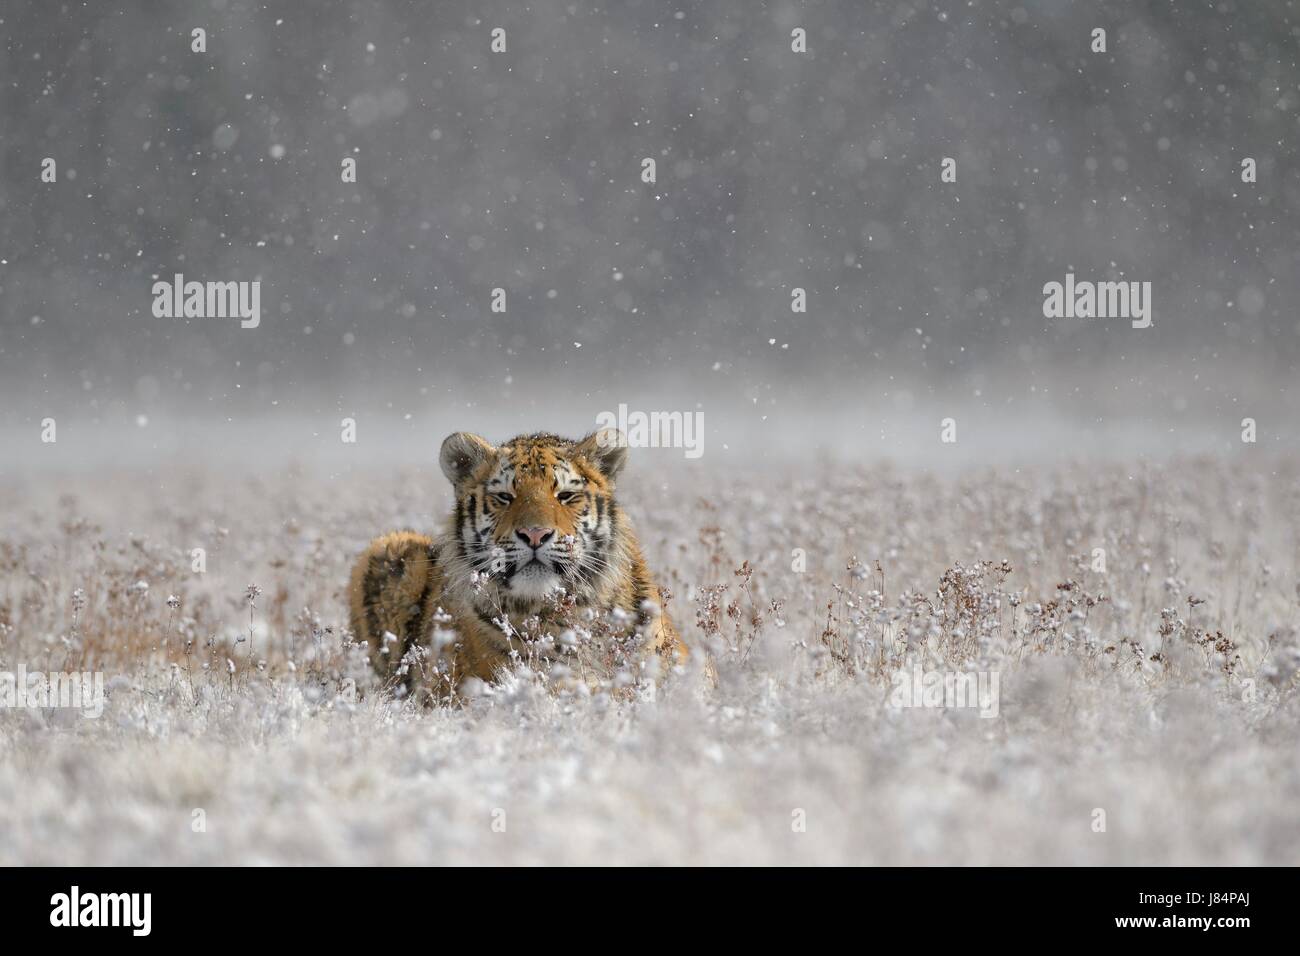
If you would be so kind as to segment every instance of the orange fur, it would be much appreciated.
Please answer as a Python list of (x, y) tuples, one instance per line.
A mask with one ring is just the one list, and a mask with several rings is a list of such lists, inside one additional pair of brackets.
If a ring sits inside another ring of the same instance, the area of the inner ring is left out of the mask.
[(372, 663), (383, 678), (442, 697), (455, 694), (469, 677), (490, 682), (520, 654), (520, 637), (529, 618), (557, 626), (555, 588), (563, 588), (571, 610), (615, 611), (636, 624), (647, 657), (671, 664), (684, 659), (685, 648), (663, 605), (663, 597), (646, 564), (633, 529), (614, 499), (614, 482), (626, 459), (626, 448), (619, 434), (606, 432), (575, 442), (544, 434), (521, 436), (496, 449), (479, 437), (457, 432), (444, 442), (439, 461), (456, 491), (456, 509), (443, 533), (435, 538), (406, 531), (387, 534), (372, 541), (353, 568), (349, 589), (352, 630), (370, 646)]

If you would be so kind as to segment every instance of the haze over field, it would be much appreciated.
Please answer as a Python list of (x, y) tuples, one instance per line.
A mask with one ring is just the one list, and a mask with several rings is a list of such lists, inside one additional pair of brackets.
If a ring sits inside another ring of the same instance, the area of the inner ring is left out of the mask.
[[(0, 423), (23, 430), (52, 415), (75, 433), (182, 416), (216, 440), (226, 419), (275, 433), (336, 429), (339, 417), (366, 413), (370, 434), (397, 431), (408, 413), (438, 433), (480, 424), (498, 437), (535, 427), (579, 427), (616, 405), (713, 413), (713, 449), (768, 431), (771, 445), (804, 444), (811, 412), (877, 454), (928, 441), (953, 406), (990, 423), (1053, 420), (1146, 430), (1186, 452), (1230, 438), (1252, 414), (1266, 443), (1295, 421), (1300, 190), (1294, 175), (1299, 76), (1295, 3), (839, 3), (804, 9), (793, 3), (620, 4), (348, 2), (305, 11), (298, 3), (20, 4), (4, 11), (0, 200)], [(1067, 276), (1152, 283), (1152, 328), (1114, 319), (1043, 318), (1043, 287)], [(222, 318), (156, 318), (151, 285), (179, 274), (189, 281), (261, 281), (261, 320), (254, 330)], [(1090, 52), (1092, 28), (1107, 29), (1107, 53)], [(506, 29), (507, 52), (491, 53), (489, 30)], [(807, 53), (791, 51), (793, 28), (807, 30)], [(641, 182), (643, 158), (657, 160), (657, 182)], [(956, 183), (940, 182), (943, 158), (956, 160)], [(45, 157), (57, 160), (57, 182), (40, 181)], [(341, 182), (342, 159), (357, 160), (356, 182)], [(807, 312), (791, 312), (793, 288), (806, 290)], [(206, 29), (206, 52), (192, 52), (192, 29)], [(1241, 182), (1244, 157), (1256, 162), (1257, 182)], [(490, 310), (495, 288), (506, 291), (506, 312)], [(1006, 451), (983, 431), (991, 460)]]

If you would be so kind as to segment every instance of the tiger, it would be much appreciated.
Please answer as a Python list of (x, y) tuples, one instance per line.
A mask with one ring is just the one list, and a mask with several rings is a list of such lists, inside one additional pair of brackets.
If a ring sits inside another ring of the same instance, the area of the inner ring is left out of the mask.
[(665, 595), (651, 574), (628, 516), (615, 501), (615, 484), (629, 457), (626, 438), (616, 429), (603, 429), (577, 441), (542, 432), (517, 436), (497, 448), (475, 433), (455, 432), (442, 442), (438, 464), (454, 490), (454, 509), (441, 535), (431, 536), (411, 531), (390, 532), (372, 540), (354, 564), (348, 587), (350, 626), (382, 682), (401, 693), (418, 693), (427, 701), (457, 700), (472, 680), (490, 684), (530, 653), (528, 645), (540, 631), (562, 628), (565, 621), (602, 614), (633, 627), (641, 639), (639, 665), (661, 674), (686, 661), (687, 650), (665, 607)]

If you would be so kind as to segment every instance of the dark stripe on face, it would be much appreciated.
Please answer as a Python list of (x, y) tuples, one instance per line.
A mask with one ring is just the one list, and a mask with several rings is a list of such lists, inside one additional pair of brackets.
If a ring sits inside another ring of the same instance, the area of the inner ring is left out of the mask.
[(455, 510), (454, 525), (456, 532), (457, 547), (460, 557), (465, 560), (469, 560), (464, 539), (462, 532), (462, 528), (465, 518), (465, 513), (463, 503), (457, 498)]
[(612, 524), (609, 533), (604, 533), (598, 523), (597, 526), (585, 540), (590, 550), (589, 552), (595, 560), (598, 569), (597, 578), (603, 577), (607, 572), (608, 556), (612, 539)]

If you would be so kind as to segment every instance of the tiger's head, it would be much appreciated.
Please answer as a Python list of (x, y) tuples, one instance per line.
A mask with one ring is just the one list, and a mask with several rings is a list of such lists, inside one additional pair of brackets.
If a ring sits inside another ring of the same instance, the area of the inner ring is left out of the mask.
[(440, 467), (455, 489), (454, 539), (463, 570), (483, 575), (502, 605), (513, 611), (530, 611), (561, 588), (584, 603), (599, 597), (628, 561), (621, 543), (622, 518), (614, 502), (614, 482), (626, 463), (627, 444), (620, 432), (609, 428), (576, 442), (544, 433), (516, 437), (498, 448), (473, 433), (455, 432), (441, 444)]

